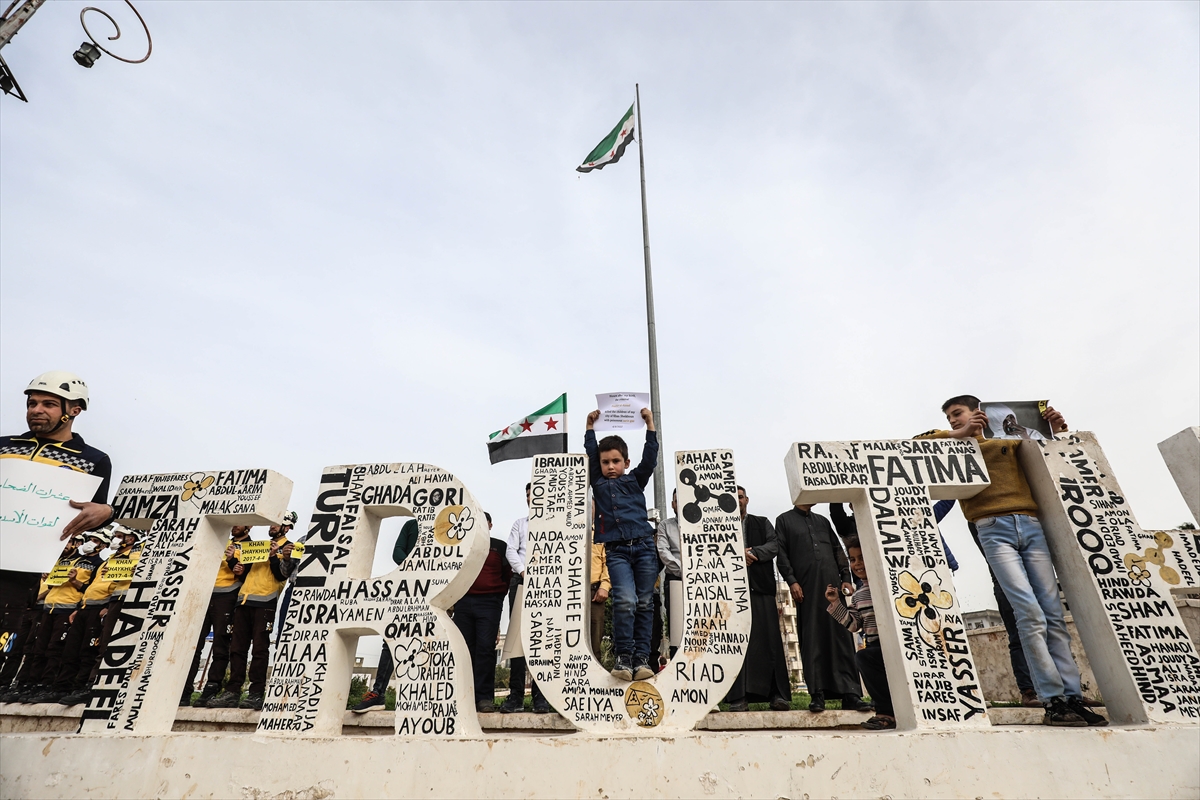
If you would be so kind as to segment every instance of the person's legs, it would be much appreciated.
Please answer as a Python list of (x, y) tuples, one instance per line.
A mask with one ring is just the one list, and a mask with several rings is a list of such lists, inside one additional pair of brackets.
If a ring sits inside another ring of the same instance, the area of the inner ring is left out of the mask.
[(50, 611), (42, 610), (36, 619), (24, 660), (15, 680), (18, 685), (28, 688), (37, 684), (40, 680), (45, 664), (45, 655), (51, 633), (52, 617)]
[[(514, 657), (509, 660), (510, 665), (509, 696), (501, 707), (501, 711), (507, 713), (523, 711), (526, 679), (525, 659), (521, 657)], [(511, 581), (508, 596), (510, 615), (512, 614), (518, 589), (521, 584), (518, 576), (514, 575)]]
[(1070, 637), (1066, 624), (1051, 555), (1040, 522), (1034, 517), (1017, 516), (1017, 526), (1022, 545), (1021, 556), (1033, 592), (1045, 618), (1047, 647), (1055, 665), (1066, 696), (1078, 698), (1082, 696), (1080, 673), (1070, 650)]
[[(992, 582), (994, 596), (997, 602), (997, 607), (1005, 628), (1008, 641), (1010, 662), (1018, 689), (1022, 694), (1034, 691), (1033, 683), (1021, 644), (1014, 611), (989, 565), (989, 575)], [(978, 530), (974, 523), (968, 523), (968, 527), (975, 543), (987, 560), (980, 541)]]
[(1064, 685), (1047, 643), (1047, 626), (1045, 616), (1026, 570), (1021, 551), (1021, 544), (1014, 515), (978, 520), (977, 525), (986, 557), (1014, 611), (1023, 648), (1039, 698), (1045, 703), (1064, 695)]
[(592, 602), (591, 606), (590, 629), (590, 639), (594, 656), (599, 660), (601, 655), (604, 629), (606, 602)]
[[(607, 564), (611, 583), (613, 647), (616, 656), (632, 658), (635, 648), (635, 619), (638, 609), (638, 594), (635, 574), (633, 548), (630, 542), (612, 542), (605, 545)], [(650, 611), (648, 601), (646, 610)]]
[(229, 679), (224, 683), (225, 691), (240, 696), (247, 672), (247, 659), (253, 639), (254, 627), (254, 609), (241, 605), (235, 607), (232, 619), (232, 633), (229, 646)]
[(394, 670), (394, 661), (386, 640), (382, 646), (379, 661), (377, 666), (375, 683), (372, 690), (381, 697), (385, 695)]
[(745, 662), (743, 664), (724, 698), (724, 702), (729, 703), (729, 711), (733, 712), (748, 711), (748, 705), (746, 701), (746, 691)]
[(495, 650), (503, 599), (503, 594), (475, 595), (475, 613), (476, 617), (475, 630), (472, 647), (476, 700), (477, 707), (482, 703), (489, 709), (494, 708), (495, 680)]
[(7, 688), (12, 684), (20, 669), (23, 658), (32, 652), (32, 643), (36, 635), (36, 624), (42, 611), (34, 606), (23, 610), (15, 630), (15, 634), (11, 634), (7, 644), (8, 650), (3, 665), (0, 669), (0, 689)]
[(75, 620), (69, 623), (62, 649), (60, 666), (54, 674), (47, 676), (47, 682), (55, 692), (66, 694), (73, 688), (76, 674), (79, 670), (81, 651), (84, 644), (90, 618), (98, 614), (98, 606), (79, 608), (75, 613)]
[(97, 656), (85, 685), (89, 687), (95, 685), (103, 659), (103, 655), (112, 636), (123, 606), (123, 597), (110, 601), (108, 610), (104, 618), (100, 636), (96, 646), (97, 650)]
[(191, 695), (195, 688), (195, 683), (205, 642), (213, 626), (212, 621), (213, 615), (212, 601), (210, 597), (210, 602), (201, 626), (195, 646), (193, 657), (181, 697), (181, 702), (190, 702)]
[[(91, 687), (90, 677), (101, 655), (100, 644), (108, 614), (107, 605), (87, 608), (91, 613), (86, 621), (86, 626), (75, 673), (71, 678), (71, 691), (79, 691)], [(101, 617), (101, 611), (105, 611), (105, 616)]]
[(213, 636), (206, 681), (204, 689), (206, 693), (210, 690), (217, 692), (224, 683), (229, 664), (233, 630), (233, 616), (237, 603), (237, 591), (214, 594), (210, 602), (210, 613)]
[(249, 679), (248, 700), (252, 700), (260, 710), (261, 701), (265, 691), (265, 685), (269, 668), (269, 661), (271, 645), (271, 634), (277, 613), (277, 609), (274, 602), (271, 606), (253, 608), (253, 629), (252, 633), (253, 655), (249, 670)]
[(856, 652), (856, 663), (866, 689), (875, 705), (876, 713), (885, 716), (894, 717), (893, 707), (885, 669), (883, 656), (879, 640), (875, 640)]
[(64, 648), (71, 626), (69, 610), (52, 614), (51, 633), (46, 646), (43, 672), (39, 682), (52, 691), (51, 686), (56, 680), (62, 665)]
[(652, 649), (657, 650), (652, 644), (655, 593), (654, 588), (661, 566), (652, 537), (647, 536), (632, 542), (633, 568), (636, 593), (636, 611), (633, 640), (633, 662), (635, 666), (648, 665)]
[(471, 655), (473, 682), (476, 694), (476, 703), (479, 699), (479, 685), (480, 675), (478, 667), (478, 659), (476, 651), (477, 623), (477, 600), (478, 596), (466, 594), (455, 603), (453, 621), (463, 638)]

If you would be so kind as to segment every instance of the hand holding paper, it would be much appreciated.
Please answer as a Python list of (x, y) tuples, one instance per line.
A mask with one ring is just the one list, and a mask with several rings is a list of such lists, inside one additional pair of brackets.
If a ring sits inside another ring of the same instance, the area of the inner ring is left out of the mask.
[(649, 393), (614, 392), (597, 395), (598, 417), (591, 425), (595, 431), (628, 431), (641, 429), (647, 426), (647, 417), (652, 430), (652, 416), (649, 416)]

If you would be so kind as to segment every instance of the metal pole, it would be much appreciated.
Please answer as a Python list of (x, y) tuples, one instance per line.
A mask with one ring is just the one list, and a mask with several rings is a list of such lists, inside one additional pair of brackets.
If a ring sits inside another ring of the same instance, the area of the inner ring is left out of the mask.
[[(8, 44), (21, 28), (47, 0), (27, 0), (12, 15), (0, 19), (0, 49)], [(6, 16), (15, 4), (15, 2), (5, 11)]]
[(660, 452), (654, 475), (654, 497), (660, 520), (665, 521), (667, 504), (665, 498), (664, 462), (667, 454), (662, 447), (662, 430), (655, 320), (647, 210), (642, 120), (640, 114), (640, 87), (635, 82), (635, 91), (639, 156), (641, 203), (644, 249), (644, 258), (649, 358), (651, 404), (660, 445)]

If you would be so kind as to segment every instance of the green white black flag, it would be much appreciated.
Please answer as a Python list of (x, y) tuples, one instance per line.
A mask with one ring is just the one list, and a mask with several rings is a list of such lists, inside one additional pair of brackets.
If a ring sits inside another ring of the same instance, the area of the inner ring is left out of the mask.
[(529, 458), (535, 455), (567, 453), (567, 397), (565, 393), (551, 403), (501, 430), (490, 434), (488, 444), (490, 460), (493, 464), (506, 460)]
[(634, 139), (634, 109), (632, 105), (618, 124), (586, 157), (583, 164), (577, 167), (577, 171), (585, 173), (597, 169), (601, 169), (608, 164), (615, 163), (620, 159), (629, 143)]

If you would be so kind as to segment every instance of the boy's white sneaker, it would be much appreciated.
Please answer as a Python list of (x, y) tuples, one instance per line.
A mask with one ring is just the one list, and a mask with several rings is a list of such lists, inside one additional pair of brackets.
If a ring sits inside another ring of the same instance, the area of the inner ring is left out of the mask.
[(617, 655), (616, 662), (611, 675), (619, 680), (629, 681), (633, 680), (633, 670), (631, 662), (631, 657), (627, 655)]
[(633, 680), (643, 681), (653, 678), (655, 675), (654, 671), (646, 664), (641, 664), (636, 667), (633, 673)]

